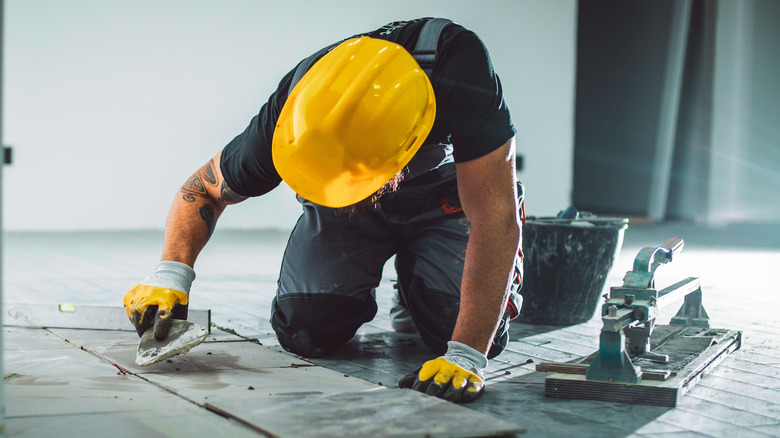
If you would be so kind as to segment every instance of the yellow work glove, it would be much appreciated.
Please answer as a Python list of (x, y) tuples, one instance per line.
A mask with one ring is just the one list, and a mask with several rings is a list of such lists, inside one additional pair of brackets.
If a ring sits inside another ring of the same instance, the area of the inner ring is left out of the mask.
[(399, 388), (409, 388), (450, 401), (457, 402), (471, 402), (480, 396), (484, 390), (485, 380), (482, 370), (487, 367), (487, 358), (480, 352), (460, 342), (449, 341), (447, 352), (441, 357), (428, 361), (418, 370), (402, 378), (399, 382)]
[(161, 261), (157, 266), (155, 272), (129, 290), (124, 297), (124, 306), (128, 317), (134, 325), (139, 336), (153, 328), (155, 340), (162, 340), (167, 336), (173, 319), (187, 319), (188, 299), (189, 291), (195, 276), (194, 270), (186, 264), (172, 261)]

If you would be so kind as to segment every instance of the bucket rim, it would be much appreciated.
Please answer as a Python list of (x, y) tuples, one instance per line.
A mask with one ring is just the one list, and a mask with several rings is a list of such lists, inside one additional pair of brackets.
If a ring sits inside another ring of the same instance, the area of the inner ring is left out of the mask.
[(530, 216), (526, 218), (525, 224), (529, 224), (545, 226), (572, 226), (577, 227), (577, 224), (591, 223), (596, 226), (626, 228), (630, 220), (628, 218), (614, 217), (589, 217), (573, 219), (559, 219), (555, 217), (534, 217)]

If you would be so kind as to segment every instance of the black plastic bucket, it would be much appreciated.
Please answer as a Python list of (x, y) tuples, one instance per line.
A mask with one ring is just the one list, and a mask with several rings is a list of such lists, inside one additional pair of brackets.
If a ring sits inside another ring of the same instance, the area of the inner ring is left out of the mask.
[(580, 323), (590, 320), (599, 306), (607, 277), (622, 246), (624, 233), (629, 219), (587, 217), (578, 219), (528, 218), (523, 228), (524, 277), (520, 292), (523, 297), (522, 311), (517, 319), (521, 322), (537, 324), (568, 325)]

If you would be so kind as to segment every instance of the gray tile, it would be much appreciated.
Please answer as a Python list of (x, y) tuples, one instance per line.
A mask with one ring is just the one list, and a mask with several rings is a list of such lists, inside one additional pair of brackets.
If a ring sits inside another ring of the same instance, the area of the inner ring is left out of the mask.
[(766, 415), (760, 411), (756, 411), (750, 402), (740, 407), (736, 407), (722, 404), (717, 401), (704, 399), (690, 394), (682, 400), (678, 407), (680, 411), (698, 415), (716, 420), (726, 421), (734, 425), (749, 428), (760, 426), (769, 426), (778, 424), (780, 420), (777, 416)]
[(538, 335), (524, 339), (524, 342), (533, 346), (540, 347), (545, 349), (568, 354), (573, 354), (577, 356), (586, 356), (592, 353), (598, 349), (598, 345), (597, 341), (594, 345), (584, 345), (567, 341), (569, 340), (560, 339), (554, 336), (550, 333)]
[(29, 350), (34, 350), (39, 349), (43, 350), (62, 349), (69, 349), (74, 347), (61, 338), (44, 329), (36, 328), (8, 327), (2, 326), (3, 346), (4, 351)]
[(242, 342), (248, 340), (247, 338), (215, 327), (211, 327), (211, 332), (204, 341), (204, 343), (223, 342)]
[[(68, 348), (61, 348), (58, 343), (50, 349), (16, 350), (4, 351), (4, 389), (8, 417), (39, 415), (57, 415), (102, 412), (117, 410), (148, 409), (152, 406), (162, 406), (182, 400), (137, 377), (125, 374), (122, 370), (103, 360), (66, 342), (60, 341)], [(26, 329), (16, 334), (31, 334), (37, 331)]]
[(138, 377), (114, 372), (110, 374), (90, 376), (32, 376), (26, 375), (5, 380), (4, 386), (6, 413), (7, 418), (38, 416), (67, 415), (157, 409), (163, 410), (181, 403), (189, 403), (184, 400)]
[(728, 418), (721, 419), (708, 417), (696, 412), (689, 412), (679, 409), (675, 409), (662, 416), (658, 421), (683, 427), (686, 431), (713, 437), (732, 438), (736, 436), (743, 437), (767, 437), (764, 433), (752, 431), (751, 429), (736, 425), (728, 421)]
[(631, 437), (646, 436), (656, 436), (673, 434), (682, 432), (686, 432), (686, 429), (682, 426), (670, 424), (665, 422), (660, 422), (656, 421), (648, 424), (636, 431), (635, 434), (630, 435)]
[(188, 354), (176, 356), (154, 365), (142, 367), (135, 364), (138, 340), (135, 332), (120, 332), (58, 329), (51, 329), (56, 333), (121, 366), (134, 373), (169, 373), (181, 371), (214, 371), (237, 369), (251, 370), (278, 367), (307, 366), (312, 364), (288, 354), (283, 354), (250, 341), (237, 341), (238, 337), (218, 335), (234, 342), (205, 342), (195, 347)]
[(751, 426), (751, 430), (775, 437), (780, 436), (780, 422), (776, 422), (778, 423), (765, 425), (755, 426)]
[[(730, 356), (684, 398), (680, 409), (544, 398), (544, 374), (511, 366), (527, 359), (565, 361), (596, 350), (599, 319), (566, 328), (512, 324), (509, 352), (490, 362), (488, 388), (481, 399), (462, 407), (505, 419), (526, 428), (528, 437), (617, 436), (723, 436), (700, 426), (689, 428), (676, 420), (691, 418), (690, 405), (709, 422), (714, 418), (734, 424), (723, 429), (735, 437), (754, 433), (777, 436), (778, 406), (777, 371), (780, 367), (779, 327), (772, 306), (755, 303), (774, 303), (774, 290), (766, 285), (766, 276), (754, 267), (780, 264), (780, 251), (773, 247), (750, 252), (707, 244), (722, 241), (722, 230), (705, 231), (676, 224), (630, 224), (623, 249), (608, 278), (608, 286), (619, 285), (640, 247), (659, 244), (672, 235), (686, 237), (687, 249), (669, 265), (659, 268), (657, 279), (659, 287), (688, 276), (701, 276), (705, 304), (713, 326), (744, 330), (744, 347)], [(235, 400), (258, 408), (341, 391), (365, 391), (376, 387), (353, 377), (385, 383), (428, 357), (425, 351), (393, 340), (387, 314), (393, 270), (390, 262), (377, 292), (378, 314), (339, 355), (318, 361), (334, 373), (325, 377), (311, 368), (289, 368), (295, 357), (282, 352), (267, 321), (287, 233), (217, 230), (198, 262), (198, 278), (193, 287), (193, 306), (213, 309), (217, 325), (257, 339), (272, 352), (284, 356), (279, 368), (262, 368), (255, 363), (257, 345), (235, 340), (231, 335), (217, 334), (212, 340), (154, 371), (138, 370), (152, 382), (134, 382), (108, 362), (73, 368), (80, 360), (62, 359), (62, 368), (83, 375), (63, 381), (52, 366), (56, 353), (41, 358), (37, 385), (6, 384), (6, 392), (25, 402), (18, 406), (56, 408), (87, 403), (91, 410), (112, 404), (95, 387), (126, 387), (127, 391), (116, 391), (121, 409), (134, 414), (143, 403), (186, 401), (154, 385), (186, 392), (186, 397), (201, 403)], [(150, 272), (158, 259), (161, 232), (99, 233), (13, 233), (4, 240), (4, 291), (6, 300), (57, 303), (119, 305), (126, 290)], [(87, 344), (114, 362), (133, 363), (137, 336), (129, 331), (127, 336), (66, 333), (76, 344)], [(6, 355), (13, 350), (69, 350), (87, 355), (50, 334), (16, 331), (3, 327)], [(676, 313), (675, 305), (662, 309), (659, 322)], [(723, 260), (735, 261), (730, 270), (723, 270)], [(89, 394), (86, 402), (67, 394)], [(513, 374), (503, 376), (500, 371), (508, 367)], [(151, 428), (149, 435), (161, 434), (158, 429)], [(736, 298), (749, 293), (751, 300)]]
[(711, 403), (706, 406), (705, 411), (723, 411), (721, 406), (726, 406), (730, 417), (739, 417), (743, 411), (748, 411), (775, 419), (780, 421), (780, 404), (777, 400), (778, 391), (771, 391), (768, 395), (776, 400), (765, 400), (767, 392), (755, 387), (745, 386), (735, 383), (735, 389), (725, 390), (719, 386), (715, 387), (710, 384), (710, 376), (706, 376), (682, 400), (681, 406), (685, 406), (689, 398), (701, 399)]
[(221, 370), (217, 372), (207, 371), (181, 371), (165, 373), (153, 373), (143, 374), (144, 378), (164, 388), (174, 391), (181, 396), (200, 404), (228, 400), (232, 400), (238, 403), (248, 403), (254, 406), (278, 403), (286, 398), (293, 398), (308, 394), (336, 394), (344, 392), (356, 392), (377, 390), (378, 386), (361, 379), (341, 374), (318, 366), (310, 367), (266, 368)]
[[(314, 363), (347, 374), (353, 374), (377, 384), (382, 384), (389, 387), (395, 387), (399, 379), (418, 368), (426, 361), (434, 357), (417, 334), (405, 334), (392, 332), (387, 332), (359, 334), (345, 345), (335, 350), (326, 357), (315, 358), (309, 359)], [(364, 371), (355, 371), (360, 368)]]
[(534, 342), (516, 341), (509, 343), (508, 350), (516, 354), (525, 355), (538, 361), (546, 361), (565, 362), (580, 358), (584, 355), (552, 348), (546, 343), (539, 345)]
[(70, 348), (46, 350), (12, 350), (3, 352), (3, 370), (6, 375), (16, 375), (36, 377), (50, 377), (62, 379), (73, 376), (111, 375), (119, 370), (99, 358), (85, 351), (79, 349), (71, 345)]
[(629, 437), (636, 438), (651, 438), (659, 436), (674, 438), (711, 438), (711, 435), (704, 434), (696, 432), (685, 430), (680, 430), (682, 431), (664, 433), (659, 435), (657, 434), (633, 434)]
[(763, 388), (770, 389), (775, 391), (780, 390), (780, 367), (774, 368), (764, 367), (744, 361), (740, 362), (735, 361), (734, 358), (727, 358), (727, 360), (720, 364), (711, 371), (709, 375), (714, 377), (718, 377), (731, 380), (742, 384), (759, 386)]
[(246, 438), (266, 436), (235, 422), (224, 418), (205, 409), (186, 404), (181, 406), (161, 406), (157, 409), (122, 410), (89, 414), (81, 414), (6, 418), (6, 437), (47, 438), (56, 436), (69, 437), (86, 437), (107, 436), (119, 438), (144, 438), (167, 437), (176, 438), (185, 436), (228, 437)]
[(544, 383), (545, 373), (534, 372), (497, 381), (489, 381), (481, 398), (465, 407), (492, 415), (522, 426), (528, 430), (524, 437), (623, 437), (654, 421), (658, 416), (668, 411), (668, 408), (582, 400), (573, 400), (550, 398), (544, 396)]
[(271, 404), (259, 406), (234, 400), (223, 400), (214, 404), (220, 408), (279, 437), (366, 437), (371, 436), (394, 437), (461, 437), (498, 436), (523, 431), (520, 427), (414, 391), (396, 389), (354, 393), (341, 393), (333, 395), (305, 395)]

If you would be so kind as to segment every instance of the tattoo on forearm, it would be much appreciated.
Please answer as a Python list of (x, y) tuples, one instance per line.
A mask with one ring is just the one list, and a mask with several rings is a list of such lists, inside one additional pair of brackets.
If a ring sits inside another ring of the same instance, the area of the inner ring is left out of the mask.
[(218, 184), (216, 168), (213, 158), (207, 164), (207, 165), (202, 168), (200, 172), (202, 175), (205, 182), (209, 185), (217, 188)]
[(242, 201), (246, 199), (246, 197), (236, 193), (227, 185), (226, 181), (223, 181), (220, 192), (220, 201), (227, 203), (237, 203)]
[(208, 231), (207, 239), (209, 239), (213, 233), (216, 223), (217, 217), (214, 208), (208, 204), (204, 204), (199, 210), (201, 218), (205, 221)]
[(182, 199), (187, 202), (195, 202), (197, 198), (207, 198), (208, 194), (202, 181), (200, 175), (197, 173), (190, 177), (180, 190), (182, 194)]

